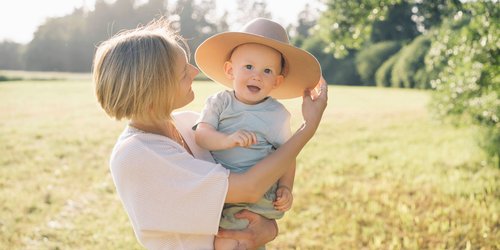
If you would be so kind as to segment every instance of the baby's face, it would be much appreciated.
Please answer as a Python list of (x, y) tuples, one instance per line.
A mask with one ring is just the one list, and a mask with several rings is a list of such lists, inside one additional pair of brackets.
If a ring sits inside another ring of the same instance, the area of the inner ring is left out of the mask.
[(266, 46), (258, 44), (244, 44), (236, 48), (233, 53), (230, 60), (225, 65), (225, 70), (226, 74), (233, 82), (233, 89), (235, 90), (236, 98), (240, 101), (247, 104), (256, 104), (262, 101), (267, 97), (271, 91), (279, 86), (283, 80), (283, 75), (281, 75), (281, 55), (278, 51)]

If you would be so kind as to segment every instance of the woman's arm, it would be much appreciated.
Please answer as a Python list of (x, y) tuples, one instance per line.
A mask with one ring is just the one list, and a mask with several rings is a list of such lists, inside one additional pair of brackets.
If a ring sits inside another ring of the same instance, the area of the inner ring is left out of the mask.
[(292, 166), (297, 156), (305, 145), (313, 136), (319, 125), (322, 116), (327, 104), (327, 85), (322, 77), (317, 87), (311, 91), (305, 91), (302, 104), (302, 113), (304, 122), (295, 134), (285, 143), (274, 152), (256, 164), (245, 173), (231, 173), (229, 177), (229, 186), (225, 201), (229, 203), (246, 202), (254, 203), (261, 198), (271, 185), (277, 181)]
[(292, 165), (279, 180), (279, 186), (283, 186), (287, 187), (290, 191), (290, 193), (293, 189), (295, 175), (296, 165), (296, 161), (294, 160)]

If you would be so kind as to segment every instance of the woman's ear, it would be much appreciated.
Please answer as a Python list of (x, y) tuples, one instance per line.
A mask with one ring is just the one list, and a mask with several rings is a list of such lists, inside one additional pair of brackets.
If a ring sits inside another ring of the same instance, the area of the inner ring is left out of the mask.
[(233, 67), (231, 61), (226, 61), (224, 64), (224, 72), (227, 78), (231, 80), (235, 79), (234, 78), (233, 71)]

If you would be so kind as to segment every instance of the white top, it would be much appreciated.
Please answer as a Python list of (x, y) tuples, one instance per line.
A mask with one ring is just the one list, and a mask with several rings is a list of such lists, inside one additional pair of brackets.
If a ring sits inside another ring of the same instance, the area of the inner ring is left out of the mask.
[(198, 147), (194, 141), (194, 135), (191, 129), (199, 114), (192, 112), (174, 114), (177, 127), (197, 159), (193, 158), (184, 148), (172, 140), (164, 136), (143, 132), (132, 127), (127, 126), (116, 143), (110, 159), (110, 170), (119, 196), (131, 221), (136, 236), (142, 245), (149, 249), (213, 249), (214, 236), (217, 232), (222, 209), (227, 192), (229, 171), (218, 164), (214, 164), (209, 152)]
[(244, 172), (285, 143), (291, 136), (290, 115), (285, 106), (272, 97), (268, 97), (260, 103), (251, 105), (243, 103), (236, 98), (233, 90), (225, 90), (218, 93), (207, 98), (206, 103), (200, 117), (196, 123), (207, 123), (214, 127), (216, 130), (225, 134), (231, 134), (239, 130), (247, 130), (255, 133), (257, 138), (257, 143), (246, 147), (235, 147), (224, 150), (212, 151), (213, 156), (217, 162), (234, 172)]

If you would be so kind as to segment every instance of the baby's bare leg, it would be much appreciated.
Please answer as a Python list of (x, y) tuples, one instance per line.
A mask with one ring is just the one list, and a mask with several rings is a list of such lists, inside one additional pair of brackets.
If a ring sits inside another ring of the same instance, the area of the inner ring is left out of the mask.
[(237, 249), (238, 243), (238, 241), (233, 239), (223, 238), (217, 238), (216, 236), (214, 243), (215, 250), (232, 250)]

